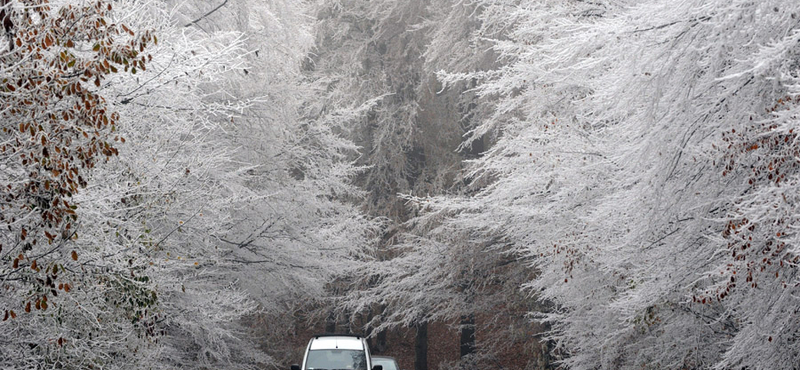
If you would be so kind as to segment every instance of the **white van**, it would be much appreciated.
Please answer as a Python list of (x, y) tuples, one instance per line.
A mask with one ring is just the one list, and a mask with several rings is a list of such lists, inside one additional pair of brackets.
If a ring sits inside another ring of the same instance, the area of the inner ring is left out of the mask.
[(365, 338), (357, 335), (329, 334), (317, 335), (310, 339), (305, 354), (302, 365), (292, 365), (290, 370), (383, 370), (381, 365), (372, 366), (372, 362), (368, 345)]

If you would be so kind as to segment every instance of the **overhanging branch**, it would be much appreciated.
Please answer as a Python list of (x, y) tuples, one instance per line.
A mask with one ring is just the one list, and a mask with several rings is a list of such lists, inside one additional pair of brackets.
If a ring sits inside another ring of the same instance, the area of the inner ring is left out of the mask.
[(228, 0), (224, 0), (220, 5), (210, 11), (199, 18), (185, 25), (184, 26), (184, 27), (188, 27), (195, 24), (204, 19), (221, 8), (222, 7), (228, 2)]

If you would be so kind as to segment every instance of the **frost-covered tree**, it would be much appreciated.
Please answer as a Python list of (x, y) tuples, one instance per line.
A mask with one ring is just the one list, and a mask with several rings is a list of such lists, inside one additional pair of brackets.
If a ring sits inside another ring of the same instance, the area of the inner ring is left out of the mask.
[[(230, 306), (219, 307), (224, 320), (211, 316), (208, 325), (191, 315), (185, 316), (179, 328), (183, 330), (175, 339), (186, 348), (180, 353), (191, 354), (208, 352), (208, 359), (182, 358), (200, 364), (227, 361), (233, 366), (254, 365), (253, 360), (264, 362), (269, 360), (241, 350), (241, 345), (229, 342), (230, 330), (220, 330), (220, 323), (234, 321), (258, 305), (258, 314), (289, 319), (298, 306), (305, 306), (323, 297), (322, 291), (330, 276), (357, 254), (371, 231), (372, 222), (362, 217), (356, 207), (340, 199), (361, 195), (350, 183), (355, 170), (348, 157), (355, 147), (335, 132), (338, 122), (352, 112), (342, 112), (306, 119), (303, 103), (317, 92), (302, 81), (299, 71), (301, 58), (312, 43), (303, 4), (278, 1), (218, 8), (194, 10), (181, 8), (178, 23), (196, 34), (202, 48), (216, 53), (239, 45), (251, 52), (241, 55), (242, 65), (219, 64), (226, 79), (205, 80), (197, 88), (202, 101), (221, 107), (215, 116), (209, 116), (207, 139), (215, 148), (206, 151), (223, 154), (226, 161), (211, 174), (217, 189), (207, 189), (205, 196), (212, 195), (221, 218), (204, 218), (211, 224), (200, 223), (197, 232), (209, 249), (208, 267), (200, 270), (201, 275), (183, 274), (185, 281), (178, 296), (191, 289), (195, 295), (175, 307), (212, 306), (220, 297), (210, 296), (206, 290), (228, 286), (240, 289), (231, 292), (248, 298), (233, 299)], [(203, 203), (199, 200), (186, 202), (186, 209)], [(240, 95), (246, 97), (246, 105), (239, 103)], [(268, 351), (277, 355), (283, 348)], [(249, 325), (250, 319), (239, 323)]]
[[(0, 351), (4, 366), (12, 368), (37, 368), (41, 366), (77, 366), (110, 362), (113, 357), (120, 363), (136, 363), (135, 347), (145, 346), (153, 335), (150, 308), (156, 298), (151, 285), (143, 283), (128, 263), (108, 264), (107, 259), (124, 260), (118, 244), (108, 245), (94, 241), (93, 204), (83, 204), (81, 196), (91, 192), (95, 172), (115, 161), (125, 137), (119, 131), (126, 121), (114, 105), (114, 94), (103, 88), (120, 75), (129, 76), (151, 65), (145, 49), (158, 42), (151, 24), (134, 25), (119, 16), (127, 15), (125, 4), (105, 2), (86, 4), (39, 1), (3, 2), (3, 13), (9, 45), (2, 53), (3, 94), (2, 175), (3, 190), (0, 276), (4, 293), (0, 299), (4, 313)], [(118, 280), (113, 275), (121, 269), (123, 278)]]
[(508, 39), (497, 39), (495, 49), (507, 65), (489, 73), (443, 75), (445, 82), (480, 78), (479, 95), (495, 98), (494, 113), (473, 134), (496, 133), (498, 142), (475, 163), (471, 175), (475, 184), (489, 183), (474, 198), (438, 199), (433, 208), (460, 210), (452, 225), (502, 236), (530, 257), (539, 273), (527, 286), (558, 307), (541, 319), (554, 325), (551, 336), (569, 368), (790, 368), (797, 360), (794, 292), (796, 281), (792, 232), (787, 229), (796, 212), (791, 194), (794, 163), (790, 158), (796, 120), (798, 7), (784, 2), (614, 2), (486, 1), (485, 22), (509, 27)]
[[(340, 135), (343, 126), (363, 114), (359, 109), (333, 108), (321, 113), (315, 109), (316, 96), (324, 94), (316, 86), (305, 81), (299, 67), (313, 44), (308, 4), (294, 1), (254, 1), (213, 8), (208, 4), (195, 4), (199, 9), (186, 8), (181, 22), (208, 32), (234, 31), (242, 33), (244, 46), (252, 51), (245, 56), (248, 65), (214, 85), (212, 89), (222, 89), (234, 96), (247, 96), (252, 102), (224, 129), (223, 140), (232, 150), (231, 154), (237, 164), (234, 169), (244, 180), (236, 189), (245, 196), (231, 203), (230, 217), (212, 235), (223, 252), (230, 276), (239, 279), (239, 285), (259, 304), (260, 321), (273, 324), (259, 331), (269, 333), (266, 344), (271, 354), (278, 356), (287, 351), (283, 328), (307, 324), (296, 321), (295, 312), (317, 304), (326, 298), (324, 287), (359, 254), (373, 231), (374, 223), (363, 216), (349, 200), (364, 196), (351, 182), (358, 169), (351, 163), (356, 147)], [(196, 16), (190, 14), (205, 15), (200, 22), (192, 23)], [(218, 94), (214, 98), (226, 100), (226, 94)]]
[[(311, 287), (302, 298), (314, 295), (326, 281), (319, 252), (339, 262), (359, 248), (371, 225), (353, 207), (336, 199), (337, 195), (355, 193), (348, 182), (354, 168), (345, 158), (352, 145), (332, 132), (333, 118), (303, 122), (300, 118), (302, 95), (314, 93), (307, 88), (287, 99), (279, 91), (298, 82), (299, 56), (270, 54), (271, 66), (255, 74), (246, 32), (227, 29), (204, 30), (193, 22), (181, 22), (183, 11), (159, 2), (119, 1), (85, 5), (78, 2), (4, 2), (3, 15), (9, 15), (13, 48), (3, 51), (3, 180), (4, 190), (2, 246), (3, 314), (0, 356), (10, 368), (68, 367), (141, 368), (206, 367), (255, 368), (273, 361), (255, 348), (244, 318), (268, 306), (292, 301), (284, 295)], [(268, 13), (288, 3), (260, 4), (257, 10), (289, 25), (304, 18), (300, 8), (289, 6), (284, 13)], [(262, 40), (289, 51), (288, 40), (278, 35)], [(258, 81), (282, 81), (256, 94)], [(245, 79), (257, 75), (256, 82), (235, 84)], [(299, 289), (293, 282), (308, 282)]]
[(363, 203), (372, 214), (389, 218), (394, 225), (407, 218), (406, 210), (396, 194), (413, 189), (426, 160), (420, 144), (419, 113), (419, 87), (423, 79), (421, 71), (425, 35), (412, 28), (424, 18), (425, 2), (420, 0), (394, 1), (355, 1), (324, 1), (318, 6), (317, 13), (320, 20), (316, 28), (317, 45), (307, 66), (307, 73), (318, 83), (324, 86), (328, 93), (318, 110), (325, 111), (337, 106), (357, 106), (374, 101), (368, 115), (348, 125), (348, 131), (356, 143), (362, 147), (358, 163), (369, 167), (358, 179), (359, 186), (368, 191), (369, 196)]
[[(435, 321), (457, 324), (462, 331), (462, 355), (481, 356), (490, 361), (495, 349), (525, 340), (530, 327), (524, 316), (533, 300), (519, 293), (519, 285), (526, 281), (527, 267), (512, 253), (501, 253), (505, 245), (501, 240), (440, 225), (451, 213), (428, 214), (407, 223), (424, 205), (415, 196), (462, 192), (463, 177), (460, 172), (462, 159), (478, 156), (484, 149), (484, 138), (462, 144), (462, 135), (471, 130), (485, 112), (474, 93), (464, 91), (476, 86), (471, 78), (444, 87), (435, 74), (443, 69), (465, 72), (492, 68), (494, 55), (483, 35), (501, 32), (480, 22), (477, 16), (484, 8), (458, 1), (404, 2), (354, 2), (348, 6), (332, 2), (321, 14), (323, 20), (321, 50), (312, 66), (314, 74), (324, 76), (331, 81), (332, 96), (342, 95), (341, 101), (356, 96), (363, 100), (384, 92), (395, 93), (382, 98), (371, 114), (355, 128), (357, 141), (364, 146), (361, 162), (369, 166), (360, 184), (373, 195), (367, 200), (368, 208), (380, 215), (391, 217), (395, 227), (388, 232), (377, 255), (379, 262), (370, 261), (349, 272), (349, 280), (359, 283), (338, 301), (343, 309), (357, 318), (367, 316), (367, 330), (383, 331), (396, 326), (412, 327)], [(484, 339), (475, 352), (475, 328)], [(483, 312), (498, 312), (496, 320)], [(398, 193), (414, 194), (399, 198)]]
[[(459, 130), (444, 129), (445, 125), (457, 125), (458, 121), (441, 119), (450, 112), (441, 108), (447, 104), (436, 100), (435, 87), (430, 86), (422, 70), (426, 33), (416, 28), (425, 18), (427, 2), (418, 0), (402, 1), (323, 1), (318, 8), (317, 47), (307, 65), (306, 73), (327, 92), (317, 105), (316, 112), (326, 112), (336, 107), (363, 106), (368, 109), (366, 114), (342, 127), (360, 147), (357, 163), (366, 167), (356, 182), (368, 196), (359, 202), (370, 215), (384, 217), (386, 229), (373, 256), (379, 260), (389, 259), (395, 254), (386, 247), (395, 243), (394, 236), (403, 230), (402, 222), (409, 218), (409, 211), (398, 194), (419, 191), (436, 193), (453, 184), (453, 168), (459, 165), (458, 155), (454, 151), (459, 143)], [(357, 282), (360, 289), (372, 285), (368, 276), (361, 275), (357, 270), (343, 270), (335, 294), (344, 294)], [(349, 316), (357, 319), (362, 314), (370, 317), (390, 308), (376, 303), (363, 311), (352, 311), (348, 302), (341, 307), (347, 307), (340, 318)], [(370, 333), (375, 325), (364, 329)], [(384, 347), (380, 338), (378, 348)]]

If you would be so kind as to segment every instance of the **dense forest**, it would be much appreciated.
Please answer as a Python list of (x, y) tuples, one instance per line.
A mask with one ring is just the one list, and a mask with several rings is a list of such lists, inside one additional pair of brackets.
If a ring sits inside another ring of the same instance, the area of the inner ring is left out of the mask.
[(777, 0), (207, 0), (0, 0), (0, 261), (0, 369), (284, 369), (300, 361), (306, 341), (315, 332), (361, 333), (370, 337), (374, 353), (397, 356), (404, 369), (797, 369), (800, 357), (800, 199), (800, 131), (800, 2)]

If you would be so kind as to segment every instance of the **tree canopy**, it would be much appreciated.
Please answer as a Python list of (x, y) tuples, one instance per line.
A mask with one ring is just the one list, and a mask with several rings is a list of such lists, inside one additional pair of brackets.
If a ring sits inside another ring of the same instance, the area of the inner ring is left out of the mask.
[(419, 329), (417, 338), (424, 341), (428, 323), (442, 323), (460, 331), (460, 361), (441, 365), (465, 369), (503, 367), (499, 352), (518, 347), (529, 368), (610, 369), (790, 369), (800, 358), (798, 306), (798, 235), (800, 72), (800, 5), (780, 0), (597, 1), (563, 0), (222, 0), (213, 3), (164, 0), (1, 0), (0, 61), (0, 369), (277, 368), (295, 354), (285, 338), (332, 317), (371, 335), (406, 327)]

